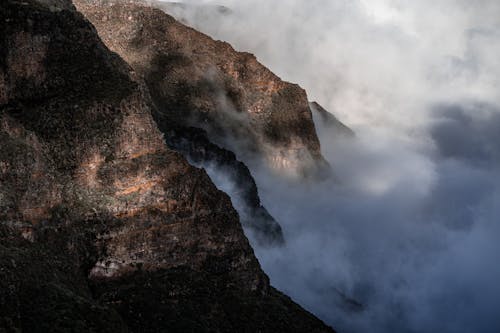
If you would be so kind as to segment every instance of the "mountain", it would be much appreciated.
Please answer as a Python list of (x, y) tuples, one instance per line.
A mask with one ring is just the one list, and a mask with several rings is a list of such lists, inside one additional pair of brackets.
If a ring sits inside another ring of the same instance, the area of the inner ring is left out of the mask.
[(102, 42), (93, 26), (66, 0), (3, 0), (0, 6), (0, 332), (154, 332), (163, 331), (186, 332), (333, 332), (327, 326), (271, 286), (244, 234), (238, 216), (228, 196), (216, 188), (204, 170), (191, 166), (184, 156), (168, 147), (154, 115), (162, 113), (158, 106), (158, 94), (143, 82), (143, 76)]
[(192, 165), (209, 169), (215, 169), (218, 175), (222, 175), (229, 184), (230, 189), (227, 193), (231, 196), (233, 205), (237, 209), (242, 224), (260, 246), (283, 246), (285, 242), (281, 227), (261, 203), (256, 183), (248, 167), (242, 162), (238, 160), (233, 152), (222, 148), (210, 142), (205, 131), (201, 129), (192, 127), (186, 128), (182, 127), (167, 131), (165, 137), (168, 146), (184, 155)]
[(238, 156), (246, 163), (263, 163), (280, 174), (288, 174), (293, 177), (315, 177), (329, 168), (322, 156), (306, 94), (299, 86), (283, 81), (256, 60), (255, 55), (236, 51), (227, 43), (215, 40), (178, 22), (166, 13), (141, 1), (89, 0), (75, 0), (76, 6), (94, 25), (105, 44), (113, 51), (119, 54), (145, 81), (157, 106), (160, 129), (177, 125), (204, 128), (210, 140), (229, 150), (238, 152)]
[(233, 13), (229, 7), (212, 3), (179, 2), (175, 2), (152, 0), (142, 0), (147, 4), (163, 10), (176, 18), (176, 19), (184, 24), (189, 25), (186, 19), (182, 19), (187, 16), (196, 21), (206, 19), (210, 19), (216, 16), (220, 16), (224, 17)]

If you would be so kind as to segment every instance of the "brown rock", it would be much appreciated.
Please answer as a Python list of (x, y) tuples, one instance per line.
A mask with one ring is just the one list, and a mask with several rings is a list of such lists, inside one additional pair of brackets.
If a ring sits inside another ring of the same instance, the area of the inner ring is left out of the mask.
[(327, 164), (322, 157), (305, 91), (298, 86), (283, 81), (258, 62), (253, 54), (236, 52), (229, 44), (215, 40), (178, 22), (170, 16), (139, 1), (91, 0), (76, 0), (75, 4), (95, 26), (106, 45), (125, 59), (145, 80), (159, 111), (157, 118), (162, 130), (175, 124), (205, 128), (210, 139), (230, 150), (237, 151), (243, 160), (248, 162), (256, 158), (255, 151), (271, 168), (296, 176), (313, 176), (320, 170), (327, 168)]
[(106, 48), (88, 22), (66, 2), (56, 9), (44, 2), (7, 0), (0, 2), (0, 185), (0, 331), (63, 332), (70, 330), (79, 332), (236, 331), (331, 331), (328, 327), (273, 289), (258, 263), (238, 221), (238, 217), (227, 195), (217, 190), (204, 171), (190, 166), (182, 156), (167, 147), (152, 115), (155, 110), (148, 91), (125, 62)]
[(255, 181), (247, 166), (236, 158), (235, 154), (212, 143), (208, 139), (205, 131), (194, 127), (185, 128), (181, 127), (167, 132), (166, 138), (168, 146), (184, 155), (190, 163), (196, 166), (209, 168), (225, 179), (224, 181), (230, 184), (228, 193), (231, 197), (233, 205), (237, 210), (242, 224), (250, 234), (251, 239), (257, 242), (257, 245), (269, 247), (282, 246), (285, 242), (281, 227), (261, 203)]
[[(284, 243), (281, 227), (260, 203), (255, 182), (246, 165), (231, 156), (231, 152), (220, 146), (229, 141), (233, 143), (230, 147), (239, 153), (246, 150), (239, 144), (244, 139), (249, 150), (256, 151), (260, 145), (260, 121), (252, 121), (246, 114), (253, 114), (258, 103), (266, 102), (266, 110), (271, 116), (278, 113), (279, 103), (289, 101), (285, 98), (267, 95), (265, 87), (281, 85), (284, 89), (292, 85), (283, 82), (263, 66), (257, 63), (252, 55), (239, 55), (226, 43), (217, 43), (208, 37), (178, 23), (162, 12), (141, 6), (139, 2), (93, 1), (76, 1), (79, 8), (95, 23), (99, 33), (103, 35), (108, 46), (121, 55), (145, 78), (159, 111), (154, 116), (165, 136), (170, 147), (180, 152), (192, 161), (194, 157), (199, 167), (210, 165), (233, 177), (233, 183), (239, 187), (242, 194), (232, 200), (243, 203), (237, 207), (243, 224), (255, 237), (260, 244), (273, 245)], [(251, 58), (251, 77), (237, 72), (226, 73), (228, 66), (234, 67), (236, 63), (246, 72), (247, 61), (240, 63), (246, 57)], [(234, 104), (225, 98), (225, 89), (234, 89), (237, 85), (239, 104), (244, 104), (238, 109), (233, 109)], [(199, 135), (193, 135), (192, 126), (207, 128), (207, 139), (201, 141)], [(266, 156), (273, 159), (286, 153), (282, 150), (278, 151), (275, 147), (286, 147), (280, 144), (271, 144), (266, 151), (272, 150), (278, 154)], [(288, 118), (276, 120), (276, 125), (282, 122), (283, 128), (276, 128), (275, 133), (287, 133)], [(215, 89), (216, 77), (222, 78), (228, 83)], [(183, 37), (188, 39), (193, 49), (183, 48)], [(177, 56), (188, 58), (188, 62), (176, 63)], [(179, 145), (179, 136), (190, 144)], [(163, 31), (173, 32), (176, 36), (164, 35)], [(214, 145), (208, 137), (223, 144)], [(217, 72), (213, 82), (207, 78)], [(221, 65), (216, 68), (214, 60)], [(291, 115), (295, 112), (293, 105)], [(140, 30), (140, 36), (135, 35)]]

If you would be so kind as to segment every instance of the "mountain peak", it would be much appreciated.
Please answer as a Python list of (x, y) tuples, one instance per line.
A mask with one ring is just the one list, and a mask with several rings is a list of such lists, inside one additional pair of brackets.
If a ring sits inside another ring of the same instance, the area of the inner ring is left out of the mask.
[(129, 63), (145, 80), (165, 126), (179, 125), (204, 128), (210, 139), (225, 148), (238, 152), (238, 156), (246, 163), (260, 159), (270, 168), (280, 173), (295, 176), (312, 176), (327, 165), (320, 152), (320, 145), (314, 126), (305, 91), (297, 85), (285, 82), (257, 61), (254, 55), (243, 52), (237, 52), (227, 43), (215, 40), (178, 22), (169, 15), (142, 2), (106, 1), (107, 6), (102, 6), (100, 1), (76, 0), (75, 5), (95, 26), (106, 45)]
[(36, 332), (56, 331), (143, 332), (174, 331), (226, 332), (243, 331), (296, 331), (332, 332), (330, 328), (272, 287), (261, 268), (243, 231), (239, 217), (228, 195), (217, 189), (205, 171), (190, 165), (184, 157), (166, 144), (162, 125), (155, 116), (163, 112), (153, 85), (145, 84), (135, 63), (110, 51), (97, 34), (93, 26), (76, 10), (57, 10), (58, 2), (50, 2), (56, 9), (30, 1), (4, 0), (0, 5), (0, 186), (0, 330)]

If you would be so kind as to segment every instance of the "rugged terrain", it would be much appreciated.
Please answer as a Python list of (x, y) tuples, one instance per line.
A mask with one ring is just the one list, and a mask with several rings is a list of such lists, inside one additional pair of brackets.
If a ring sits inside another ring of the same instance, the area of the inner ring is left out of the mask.
[(183, 154), (191, 164), (197, 166), (212, 170), (221, 178), (222, 176), (231, 189), (230, 194), (233, 205), (239, 213), (241, 223), (251, 235), (253, 239), (257, 241), (259, 246), (282, 246), (285, 242), (281, 227), (261, 203), (255, 181), (247, 166), (236, 158), (235, 154), (212, 143), (208, 139), (205, 131), (201, 129), (192, 127), (187, 128), (182, 127), (166, 131), (166, 141), (169, 147)]
[[(113, 52), (102, 42), (93, 26), (66, 0), (3, 0), (0, 7), (0, 332), (150, 332), (167, 331), (192, 332), (332, 332), (330, 328), (270, 286), (243, 232), (238, 216), (228, 196), (215, 187), (205, 172), (190, 165), (183, 156), (168, 147), (158, 126), (176, 128), (186, 114), (157, 118), (161, 98), (169, 99), (170, 85), (156, 92), (153, 85), (143, 85), (143, 75)], [(187, 110), (197, 102), (179, 99), (175, 104)], [(171, 74), (197, 65), (191, 62), (191, 66), (170, 67)], [(130, 26), (124, 25), (118, 32), (129, 33)], [(157, 63), (162, 57), (146, 59)], [(304, 109), (301, 114), (310, 116), (310, 111)], [(116, 15), (126, 15), (116, 7)], [(313, 148), (320, 145), (312, 138)], [(253, 58), (246, 65), (251, 69)]]
[[(283, 81), (257, 61), (254, 55), (236, 51), (227, 43), (215, 40), (178, 22), (164, 12), (147, 5), (145, 1), (93, 0), (75, 0), (76, 6), (94, 25), (106, 45), (121, 56), (146, 82), (159, 113), (156, 117), (159, 121), (161, 129), (174, 124), (205, 128), (210, 140), (227, 149), (238, 152), (237, 156), (247, 163), (256, 163), (255, 159), (261, 159), (265, 165), (284, 174), (296, 177), (315, 177), (329, 168), (321, 155), (320, 148), (305, 91), (297, 85)], [(160, 119), (166, 119), (166, 125)]]

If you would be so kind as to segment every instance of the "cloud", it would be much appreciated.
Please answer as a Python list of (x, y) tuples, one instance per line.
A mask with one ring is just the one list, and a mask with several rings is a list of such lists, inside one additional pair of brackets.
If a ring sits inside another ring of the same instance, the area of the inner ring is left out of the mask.
[[(467, 1), (455, 0), (409, 2), (400, 0), (351, 1), (343, 0), (274, 0), (222, 0), (202, 3), (225, 5), (230, 11), (205, 11), (203, 16), (194, 5), (175, 12), (198, 29), (233, 44), (237, 49), (255, 53), (258, 59), (286, 80), (298, 83), (308, 91), (310, 100), (316, 100), (357, 132), (355, 139), (340, 139), (323, 126), (317, 126), (324, 155), (334, 168), (337, 179), (315, 184), (290, 183), (254, 164), (252, 171), (256, 178), (263, 203), (282, 225), (287, 241), (287, 247), (273, 249), (255, 248), (259, 259), (274, 285), (342, 332), (500, 332), (498, 310), (500, 303), (500, 267), (497, 262), (500, 248), (500, 60), (500, 2), (492, 0)], [(340, 293), (363, 304), (363, 311), (352, 311), (344, 306)]]
[(478, 103), (454, 105), (442, 105), (435, 108), (436, 121), (433, 125), (431, 132), (432, 137), (437, 145), (440, 153), (443, 157), (456, 159), (473, 164), (483, 164), (485, 168), (500, 161), (500, 111), (497, 107)]
[(375, 1), (320, 0), (314, 1), (293, 0), (281, 1), (256, 0), (246, 1), (225, 0), (208, 2), (224, 5), (231, 9), (231, 14), (200, 15), (198, 11), (188, 9), (178, 14), (197, 28), (216, 38), (226, 40), (240, 50), (254, 52), (261, 61), (284, 79), (298, 83), (308, 91), (310, 99), (317, 101), (352, 126), (395, 126), (402, 130), (425, 117), (424, 104), (449, 98), (472, 96), (476, 99), (498, 101), (498, 86), (500, 78), (499, 51), (499, 29), (500, 3), (493, 1), (456, 1), (448, 0), (436, 2), (428, 0), (415, 2), (381, 0)]

